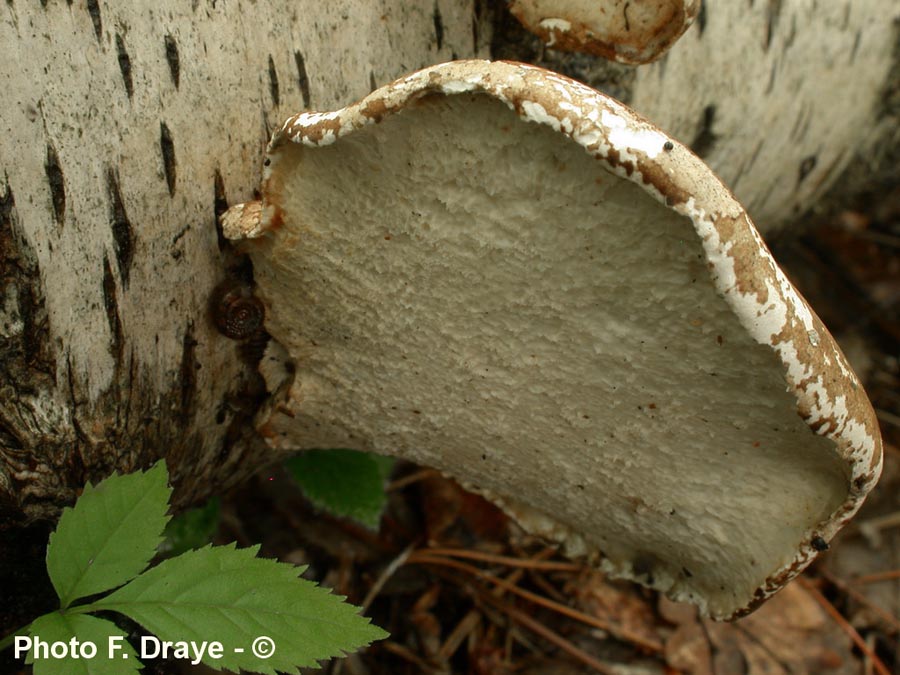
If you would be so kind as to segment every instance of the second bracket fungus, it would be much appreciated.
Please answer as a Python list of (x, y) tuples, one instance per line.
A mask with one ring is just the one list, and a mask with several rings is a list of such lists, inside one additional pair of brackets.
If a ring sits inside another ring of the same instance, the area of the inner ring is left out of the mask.
[(550, 48), (589, 53), (626, 64), (643, 64), (657, 59), (671, 47), (691, 25), (700, 10), (701, 0), (588, 0), (510, 0), (510, 10), (528, 30), (540, 37)]
[(439, 468), (504, 507), (528, 530), (561, 543), (570, 555), (589, 557), (609, 572), (659, 589), (675, 599), (692, 601), (715, 618), (733, 618), (749, 611), (800, 572), (856, 511), (881, 471), (881, 444), (871, 405), (832, 337), (778, 267), (740, 204), (698, 157), (623, 105), (565, 77), (520, 64), (465, 61), (436, 66), (405, 77), (334, 113), (304, 113), (288, 120), (271, 138), (260, 202), (235, 207), (224, 216), (225, 233), (250, 255), (272, 342), (262, 368), (273, 397), (258, 424), (269, 444), (280, 450), (345, 447), (396, 455)]

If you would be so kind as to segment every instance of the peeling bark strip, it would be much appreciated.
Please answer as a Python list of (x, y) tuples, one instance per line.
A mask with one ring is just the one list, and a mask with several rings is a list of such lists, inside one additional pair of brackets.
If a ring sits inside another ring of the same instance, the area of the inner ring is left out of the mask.
[(45, 170), (51, 195), (52, 206), (56, 222), (61, 228), (64, 224), (65, 219), (66, 201), (65, 186), (63, 174), (57, 153), (53, 146), (48, 143), (46, 157)]
[(268, 61), (268, 73), (270, 93), (273, 101), (277, 107), (280, 103), (278, 78), (273, 58), (269, 54)]
[(107, 170), (107, 194), (109, 202), (111, 226), (114, 242), (114, 247), (120, 278), (122, 279), (123, 287), (127, 289), (134, 255), (134, 231), (124, 207), (116, 174), (112, 168)]
[(133, 95), (133, 84), (131, 68), (131, 61), (125, 46), (124, 41), (120, 34), (116, 33), (115, 39), (118, 61), (124, 84), (128, 98), (131, 99)]
[(165, 122), (160, 122), (160, 145), (166, 182), (170, 196), (174, 196), (176, 185), (176, 161), (175, 156), (174, 143), (169, 129)]
[(164, 39), (166, 57), (171, 77), (176, 89), (179, 89), (180, 79), (180, 61), (177, 43), (172, 35), (167, 34)]

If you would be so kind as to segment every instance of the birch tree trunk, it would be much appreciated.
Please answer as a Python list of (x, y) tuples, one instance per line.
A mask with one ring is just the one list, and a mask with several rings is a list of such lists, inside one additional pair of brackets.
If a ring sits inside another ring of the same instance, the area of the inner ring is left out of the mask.
[(291, 114), (310, 107), (326, 109), (342, 105), (407, 72), (437, 62), (489, 54), (470, 0), (193, 0), (161, 0), (151, 4), (89, 0), (37, 2), (8, 0), (0, 8), (0, 73), (4, 98), (0, 109), (0, 525), (54, 514), (86, 480), (97, 480), (113, 470), (128, 471), (166, 457), (182, 502), (197, 499), (239, 481), (268, 460), (247, 423), (264, 393), (245, 349), (217, 332), (207, 307), (214, 288), (228, 277), (245, 278), (248, 274), (217, 234), (216, 217), (231, 202), (251, 198), (260, 178), (263, 151), (271, 129)]

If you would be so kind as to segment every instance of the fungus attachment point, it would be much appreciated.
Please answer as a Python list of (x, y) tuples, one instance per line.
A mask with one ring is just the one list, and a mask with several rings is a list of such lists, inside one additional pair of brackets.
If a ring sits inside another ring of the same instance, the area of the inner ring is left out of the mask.
[(586, 52), (623, 63), (640, 64), (656, 60), (675, 43), (693, 22), (700, 10), (701, 0), (584, 0), (510, 0), (510, 10), (528, 30), (540, 37), (549, 47), (566, 51)]
[(252, 257), (256, 290), (267, 306), (266, 329), (273, 339), (260, 366), (273, 398), (259, 424), (267, 443), (280, 450), (345, 447), (398, 455), (449, 473), (503, 507), (530, 531), (562, 543), (569, 555), (599, 559), (604, 569), (698, 604), (712, 617), (729, 618), (747, 612), (796, 575), (859, 507), (881, 470), (881, 446), (873, 411), (836, 344), (775, 263), (742, 207), (701, 160), (620, 103), (563, 76), (520, 64), (463, 61), (416, 72), (335, 113), (303, 113), (288, 120), (270, 141), (262, 203), (239, 205), (223, 216), (223, 229)]

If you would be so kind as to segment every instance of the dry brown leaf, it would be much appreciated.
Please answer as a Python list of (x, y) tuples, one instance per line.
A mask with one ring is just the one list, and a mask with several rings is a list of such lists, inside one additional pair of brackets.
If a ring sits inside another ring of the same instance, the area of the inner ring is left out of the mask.
[(566, 583), (564, 592), (575, 598), (575, 607), (585, 613), (621, 627), (626, 631), (644, 638), (651, 642), (659, 642), (658, 622), (655, 611), (639, 589), (633, 584), (608, 581), (602, 573), (594, 570), (586, 569)]
[(815, 599), (797, 583), (789, 585), (755, 613), (734, 623), (726, 624), (703, 620), (714, 650), (714, 663), (716, 672), (738, 675), (793, 675), (799, 673), (812, 673), (824, 675), (856, 675), (859, 670), (858, 661), (852, 656), (850, 639), (825, 613)]

